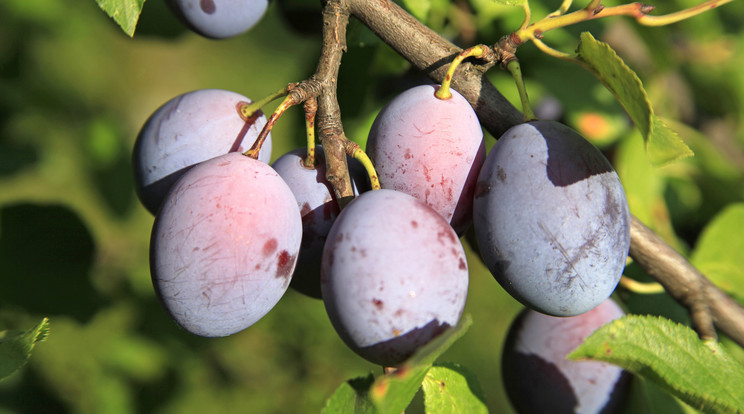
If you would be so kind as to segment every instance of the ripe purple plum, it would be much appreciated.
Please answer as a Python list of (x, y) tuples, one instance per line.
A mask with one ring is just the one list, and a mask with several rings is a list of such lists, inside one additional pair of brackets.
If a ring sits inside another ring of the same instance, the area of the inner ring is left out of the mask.
[[(305, 167), (303, 162), (307, 155), (307, 148), (293, 150), (280, 157), (271, 165), (288, 185), (294, 194), (301, 213), (303, 226), (303, 236), (297, 265), (290, 287), (310, 297), (321, 299), (320, 278), (320, 271), (322, 252), (328, 233), (340, 210), (331, 185), (326, 178), (326, 166), (322, 146), (316, 146), (316, 166), (312, 168)], [(355, 196), (371, 189), (366, 172), (359, 162), (349, 157), (347, 160)]]
[(175, 15), (187, 26), (195, 32), (203, 36), (214, 39), (221, 39), (233, 37), (246, 32), (258, 23), (263, 16), (268, 6), (268, 0), (168, 0), (167, 3)]
[(526, 308), (512, 323), (504, 347), (502, 358), (502, 373), (507, 395), (518, 413), (602, 413), (607, 414), (620, 412), (628, 390), (631, 376), (621, 368), (604, 362), (567, 360), (566, 356), (581, 344), (587, 336), (603, 325), (624, 315), (623, 311), (610, 298), (590, 311), (574, 317), (553, 317)]
[[(251, 102), (247, 97), (234, 92), (216, 89), (204, 89), (190, 92), (177, 96), (163, 105), (150, 116), (141, 129), (135, 143), (133, 153), (133, 166), (135, 177), (135, 188), (141, 202), (151, 213), (156, 214), (168, 190), (187, 169), (198, 163), (229, 152), (243, 152), (248, 150), (253, 144), (266, 123), (266, 117), (259, 111), (246, 121), (241, 117), (238, 108), (241, 103)], [(268, 163), (271, 157), (271, 139), (269, 134), (259, 154), (259, 160)]]
[(485, 157), (483, 134), (477, 116), (467, 100), (454, 90), (450, 99), (440, 100), (435, 95), (438, 85), (422, 85), (409, 89), (396, 97), (381, 110), (371, 128), (366, 149), (375, 166), (382, 187), (407, 193), (425, 202), (446, 219), (460, 235), (471, 224), (473, 195), (477, 176)]
[(237, 153), (229, 153), (198, 164), (181, 177), (168, 195), (155, 220), (150, 245), (150, 264), (153, 283), (161, 301), (174, 320), (187, 331), (200, 336), (215, 337), (231, 335), (252, 325), (273, 308), (289, 286), (296, 263), (302, 234), (302, 223), (293, 194), (278, 174), (267, 164)]
[(462, 245), (452, 227), (432, 208), (412, 196), (389, 189), (364, 192), (343, 210), (332, 227), (323, 252), (321, 286), (324, 303), (330, 319), (338, 334), (349, 347), (365, 359), (384, 366), (396, 366), (445, 330), (458, 323), (466, 301), (468, 285), (468, 267)]
[(630, 214), (622, 184), (609, 161), (591, 144), (571, 128), (554, 121), (536, 121), (515, 126), (504, 133), (491, 150), (479, 175), (474, 204), (474, 227), (481, 255), (492, 274), (510, 294), (525, 305), (541, 312), (556, 316), (574, 316), (590, 310), (609, 297), (617, 285), (624, 269), (630, 245)]

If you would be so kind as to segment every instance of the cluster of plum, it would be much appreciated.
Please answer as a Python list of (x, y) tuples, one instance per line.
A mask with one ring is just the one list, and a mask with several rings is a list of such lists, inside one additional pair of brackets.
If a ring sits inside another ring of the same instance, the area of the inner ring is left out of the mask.
[[(622, 185), (608, 160), (578, 133), (555, 121), (530, 121), (507, 130), (486, 156), (481, 126), (470, 104), (455, 91), (445, 100), (436, 95), (439, 85), (420, 85), (397, 96), (379, 114), (370, 131), (366, 152), (374, 164), (382, 189), (370, 190), (369, 175), (352, 157), (347, 160), (356, 196), (342, 211), (326, 178), (322, 147), (308, 166), (305, 148), (280, 156), (271, 166), (270, 134), (255, 159), (245, 155), (267, 122), (261, 113), (247, 116), (240, 110), (251, 100), (237, 93), (221, 90), (198, 90), (181, 95), (164, 104), (146, 121), (136, 140), (133, 157), (137, 193), (144, 206), (155, 215), (150, 248), (151, 272), (155, 289), (166, 310), (181, 327), (197, 335), (212, 337), (227, 336), (247, 328), (271, 310), (290, 287), (323, 301), (331, 322), (344, 342), (364, 359), (385, 366), (396, 366), (461, 318), (467, 297), (469, 268), (460, 238), (472, 225), (482, 259), (499, 283), (528, 309), (513, 324), (504, 352), (504, 374), (508, 392), (521, 412), (540, 412), (542, 404), (552, 404), (546, 393), (529, 397), (542, 383), (552, 389), (557, 406), (580, 412), (598, 412), (612, 406), (627, 377), (619, 369), (597, 362), (565, 362), (565, 355), (595, 329), (623, 313), (609, 298), (622, 274), (629, 248), (629, 212)], [(188, 17), (189, 1), (172, 1), (194, 28), (199, 20)], [(201, 12), (214, 14), (213, 1), (200, 1)]]

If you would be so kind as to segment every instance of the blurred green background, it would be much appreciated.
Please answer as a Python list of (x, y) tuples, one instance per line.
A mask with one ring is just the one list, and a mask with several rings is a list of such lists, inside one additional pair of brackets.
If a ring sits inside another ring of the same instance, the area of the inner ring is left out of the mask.
[[(130, 152), (139, 127), (156, 108), (176, 95), (199, 88), (227, 88), (256, 100), (312, 74), (320, 48), (318, 1), (294, 0), (273, 1), (265, 18), (249, 33), (229, 40), (209, 41), (183, 29), (160, 0), (147, 1), (134, 39), (129, 38), (90, 0), (3, 0), (0, 4), (0, 328), (28, 329), (46, 315), (52, 320), (50, 338), (36, 347), (28, 365), (0, 383), (0, 413), (307, 413), (319, 412), (327, 398), (345, 379), (382, 371), (349, 351), (333, 331), (321, 303), (290, 290), (271, 313), (246, 331), (220, 340), (195, 337), (177, 328), (159, 305), (151, 285), (148, 264), (148, 243), (153, 217), (140, 206), (133, 191)], [(578, 129), (605, 151), (624, 180), (632, 212), (685, 254), (691, 253), (707, 223), (728, 206), (744, 202), (744, 43), (744, 2), (734, 2), (710, 13), (670, 27), (642, 29), (626, 18), (598, 21), (549, 33), (544, 40), (563, 51), (575, 50), (579, 32), (587, 30), (612, 45), (642, 79), (658, 114), (666, 117), (698, 156), (653, 170), (645, 160), (642, 141), (612, 97), (595, 79), (576, 67), (544, 56), (531, 45), (522, 46), (519, 55), (534, 106)], [(355, 21), (350, 29), (349, 50), (342, 63), (338, 90), (347, 134), (362, 144), (376, 112), (394, 95), (423, 78)], [(466, 310), (475, 320), (470, 332), (442, 357), (467, 366), (478, 376), (492, 412), (512, 412), (500, 382), (499, 362), (502, 343), (511, 320), (523, 307), (504, 293), (466, 243), (471, 271), (470, 297)], [(418, 16), (460, 46), (492, 42), (520, 26), (522, 12), (489, 0), (432, 1)], [(641, 296), (619, 290), (616, 296), (629, 311), (659, 313), (685, 322), (686, 314), (665, 295)], [(273, 129), (273, 159), (303, 143), (302, 113), (294, 108)], [(510, 78), (494, 69), (491, 80), (516, 104), (517, 94)], [(559, 1), (534, 1), (533, 16), (540, 17), (558, 7)], [(695, 4), (695, 0), (663, 1), (656, 5), (662, 13)], [(645, 281), (643, 272), (631, 265), (628, 273)]]

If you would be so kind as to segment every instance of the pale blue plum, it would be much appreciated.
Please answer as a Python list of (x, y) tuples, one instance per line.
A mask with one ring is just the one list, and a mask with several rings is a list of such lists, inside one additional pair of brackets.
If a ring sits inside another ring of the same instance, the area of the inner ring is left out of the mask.
[[(135, 142), (132, 159), (135, 178), (135, 190), (142, 204), (153, 214), (157, 212), (168, 190), (179, 177), (189, 168), (198, 163), (229, 152), (243, 152), (248, 150), (253, 144), (266, 123), (266, 118), (260, 111), (248, 119), (243, 119), (238, 110), (241, 103), (251, 102), (247, 97), (231, 91), (215, 89), (202, 89), (182, 94), (164, 104), (151, 115), (141, 129)], [(268, 163), (271, 157), (271, 138), (269, 134), (259, 154), (259, 160)]]
[(182, 327), (193, 334), (210, 337), (228, 336), (249, 327), (269, 312), (284, 294), (291, 281), (302, 237), (302, 223), (293, 194), (278, 174), (267, 164), (237, 153), (229, 153), (198, 164), (181, 177), (169, 193), (154, 223), (150, 247), (150, 264), (153, 283), (161, 301), (172, 318)]
[(234, 37), (247, 31), (257, 24), (263, 16), (268, 6), (268, 0), (168, 0), (169, 5), (176, 16), (191, 29), (197, 33), (208, 38), (219, 39)]
[(382, 188), (391, 189), (409, 194), (425, 202), (441, 215), (462, 235), (471, 223), (473, 195), (477, 176), (485, 157), (483, 134), (477, 116), (467, 100), (454, 89), (450, 99), (441, 100), (434, 95), (439, 85), (421, 85), (410, 89), (397, 96), (380, 111), (370, 130), (366, 151), (374, 163)]
[(627, 396), (631, 375), (618, 366), (598, 361), (585, 361), (569, 360), (565, 357), (579, 346), (585, 338), (603, 325), (623, 316), (624, 312), (611, 299), (607, 299), (591, 311), (572, 317), (554, 317), (527, 309), (520, 313), (511, 326), (505, 342), (502, 357), (502, 370), (503, 380), (508, 397), (518, 414), (537, 413), (557, 413), (606, 414), (619, 413)]
[(630, 245), (630, 215), (623, 187), (613, 167), (600, 151), (569, 127), (553, 121), (536, 121), (515, 126), (504, 133), (492, 149), (479, 175), (474, 204), (474, 227), (481, 256), (493, 275), (510, 294), (525, 305), (541, 312), (557, 316), (573, 316), (589, 311), (609, 297), (617, 285), (624, 269)]
[(458, 323), (466, 301), (468, 285), (468, 268), (462, 244), (449, 223), (430, 207), (412, 196), (392, 190), (382, 189), (363, 193), (343, 210), (332, 227), (323, 252), (321, 285), (323, 300), (330, 319), (338, 334), (352, 350), (371, 362), (385, 366), (397, 366), (417, 350), (447, 329)]

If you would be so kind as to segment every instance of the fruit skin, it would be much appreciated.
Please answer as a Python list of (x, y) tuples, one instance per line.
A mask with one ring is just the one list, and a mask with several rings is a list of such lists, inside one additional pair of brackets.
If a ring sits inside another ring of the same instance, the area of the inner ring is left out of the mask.
[(203, 36), (214, 39), (223, 39), (233, 37), (248, 31), (262, 18), (268, 6), (268, 0), (167, 0), (166, 2), (176, 17), (192, 30)]
[(174, 320), (187, 331), (197, 335), (211, 337), (227, 336), (247, 328), (266, 314), (280, 299), (288, 287), (295, 266), (301, 240), (302, 224), (295, 200), (289, 188), (269, 165), (237, 153), (229, 153), (204, 162), (190, 169), (173, 187), (155, 220), (150, 245), (150, 264), (153, 283), (161, 301)]
[(511, 325), (502, 353), (502, 373), (507, 395), (518, 413), (602, 413), (607, 414), (620, 412), (629, 388), (631, 375), (619, 367), (604, 362), (566, 360), (566, 356), (579, 346), (587, 336), (603, 325), (625, 314), (612, 299), (608, 299), (592, 310), (574, 317), (553, 317), (528, 309), (523, 310)]
[[(303, 163), (307, 155), (307, 148), (297, 149), (284, 154), (271, 165), (287, 184), (294, 194), (301, 213), (303, 226), (303, 236), (297, 265), (290, 287), (310, 297), (321, 299), (320, 271), (322, 252), (328, 233), (340, 210), (331, 185), (326, 178), (326, 166), (322, 146), (316, 146), (316, 168), (305, 167)], [(347, 156), (347, 162), (355, 196), (371, 189), (367, 173), (359, 162)]]
[(367, 153), (373, 161), (382, 187), (407, 193), (425, 202), (438, 212), (461, 234), (468, 228), (472, 218), (472, 201), (477, 175), (485, 158), (485, 149), (482, 130), (477, 117), (470, 104), (458, 92), (453, 90), (451, 99), (441, 100), (434, 95), (439, 85), (421, 85), (409, 89), (396, 97), (381, 110), (371, 128), (366, 148)]
[[(266, 123), (266, 117), (259, 111), (254, 118), (247, 122), (240, 117), (237, 106), (242, 102), (251, 102), (247, 97), (231, 91), (216, 89), (202, 89), (180, 95), (170, 100), (159, 108), (150, 116), (141, 129), (135, 142), (132, 159), (135, 178), (135, 190), (141, 202), (152, 214), (156, 214), (168, 190), (179, 177), (189, 168), (198, 163), (229, 152), (243, 152), (249, 149)], [(259, 160), (268, 163), (271, 157), (271, 138), (269, 133), (259, 154)]]
[(382, 189), (363, 193), (342, 211), (330, 231), (323, 253), (321, 287), (327, 313), (338, 334), (350, 348), (367, 360), (385, 366), (396, 366), (447, 328), (457, 325), (466, 301), (468, 284), (468, 268), (463, 248), (454, 230), (439, 214), (418, 199), (398, 191)]
[(474, 204), (474, 226), (482, 258), (493, 275), (510, 294), (525, 305), (541, 312), (557, 316), (574, 316), (590, 310), (610, 296), (622, 275), (630, 244), (630, 215), (622, 184), (610, 163), (596, 148), (569, 127), (553, 121), (537, 121), (516, 126), (506, 131), (492, 149), (479, 175)]

